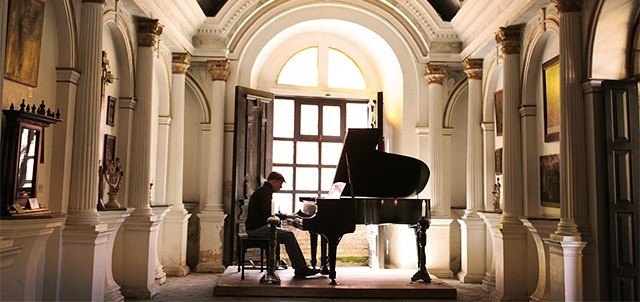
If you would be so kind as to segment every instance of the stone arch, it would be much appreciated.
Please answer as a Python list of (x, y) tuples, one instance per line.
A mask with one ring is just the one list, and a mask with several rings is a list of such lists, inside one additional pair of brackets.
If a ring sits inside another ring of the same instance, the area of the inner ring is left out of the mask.
[[(118, 93), (121, 98), (134, 98), (134, 91), (135, 87), (134, 82), (135, 78), (134, 69), (133, 40), (129, 33), (130, 32), (124, 19), (113, 10), (107, 10), (104, 14), (104, 26), (105, 30), (111, 37), (115, 47), (116, 53), (110, 57), (119, 59), (115, 63), (119, 74), (115, 74), (119, 89)], [(126, 58), (126, 61), (122, 62), (121, 58)]]
[(78, 61), (78, 36), (75, 15), (74, 16), (73, 4), (71, 0), (65, 0), (61, 1), (50, 1), (54, 12), (56, 26), (58, 45), (58, 68), (64, 68), (77, 69)]

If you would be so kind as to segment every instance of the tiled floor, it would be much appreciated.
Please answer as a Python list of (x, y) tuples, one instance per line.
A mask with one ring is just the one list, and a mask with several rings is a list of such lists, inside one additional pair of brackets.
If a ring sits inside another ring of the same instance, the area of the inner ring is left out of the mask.
[(483, 291), (479, 284), (466, 284), (454, 279), (439, 279), (457, 290), (457, 300), (452, 300), (440, 299), (436, 300), (420, 299), (346, 299), (326, 298), (303, 298), (297, 297), (293, 298), (273, 297), (236, 297), (214, 296), (213, 293), (215, 286), (222, 274), (195, 273), (191, 273), (185, 277), (168, 277), (167, 282), (160, 287), (159, 292), (151, 301), (188, 301), (192, 302), (199, 301), (266, 301), (270, 302), (281, 301), (315, 301), (319, 302), (338, 301), (490, 301), (489, 294)]

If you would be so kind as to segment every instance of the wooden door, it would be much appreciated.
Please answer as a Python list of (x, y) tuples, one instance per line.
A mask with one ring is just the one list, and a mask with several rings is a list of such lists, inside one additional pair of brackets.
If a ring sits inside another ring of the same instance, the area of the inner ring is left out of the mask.
[(640, 301), (640, 229), (639, 225), (640, 209), (640, 142), (639, 104), (637, 82), (633, 81), (603, 81), (603, 90), (605, 102), (608, 181), (608, 198), (607, 202), (609, 234), (610, 299), (618, 301)]
[(231, 212), (225, 225), (225, 265), (232, 264), (236, 255), (237, 242), (237, 234), (239, 230), (244, 230), (244, 221), (246, 217), (246, 209), (250, 196), (257, 187), (261, 185), (260, 181), (265, 178), (270, 171), (272, 163), (273, 107), (274, 94), (244, 87), (237, 86), (235, 97), (234, 159), (232, 177), (232, 203)]

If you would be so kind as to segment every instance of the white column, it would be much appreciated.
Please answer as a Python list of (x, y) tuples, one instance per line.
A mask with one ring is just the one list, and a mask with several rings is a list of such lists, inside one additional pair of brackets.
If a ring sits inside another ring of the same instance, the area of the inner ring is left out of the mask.
[(229, 62), (225, 60), (212, 60), (207, 63), (212, 80), (211, 103), (211, 126), (209, 146), (209, 167), (206, 202), (199, 216), (201, 225), (200, 240), (200, 256), (199, 263), (195, 269), (199, 272), (220, 272), (224, 270), (224, 266), (222, 262), (224, 221), (225, 215), (222, 200), (223, 195), (224, 141), (225, 86), (229, 73)]
[(572, 33), (581, 31), (581, 21), (582, 1), (554, 0), (560, 15), (560, 92), (560, 121), (560, 200), (561, 218), (555, 233), (550, 236), (550, 241), (556, 241), (561, 248), (554, 256), (562, 258), (551, 260), (564, 265), (564, 276), (552, 275), (553, 281), (565, 284), (562, 289), (565, 295), (555, 292), (554, 295), (568, 301), (578, 301), (583, 299), (582, 256), (582, 251), (587, 242), (582, 237), (590, 237), (590, 232), (587, 226), (587, 185), (586, 177), (587, 171), (584, 117), (585, 112), (582, 86), (583, 74), (582, 65), (581, 36)]
[(78, 81), (74, 115), (67, 118), (74, 119), (73, 146), (71, 161), (71, 171), (69, 183), (69, 200), (68, 217), (62, 235), (60, 294), (60, 300), (103, 300), (106, 265), (104, 260), (107, 256), (107, 240), (111, 231), (100, 220), (97, 210), (98, 182), (100, 116), (102, 49), (102, 37), (104, 0), (85, 0), (82, 1), (79, 27), (78, 68), (82, 73)]
[(442, 160), (445, 156), (443, 146), (443, 119), (444, 105), (446, 101), (446, 89), (442, 86), (446, 77), (446, 65), (434, 64), (428, 64), (426, 78), (429, 85), (429, 163), (431, 174), (429, 182), (431, 190), (431, 214), (433, 218), (446, 218), (450, 216), (450, 201), (446, 197), (446, 187), (445, 172), (447, 168), (444, 161)]
[(476, 59), (468, 59), (463, 62), (468, 81), (468, 115), (467, 119), (466, 186), (466, 208), (464, 216), (458, 220), (461, 226), (461, 270), (458, 274), (458, 279), (466, 283), (480, 283), (485, 275), (485, 225), (477, 212), (483, 208), (482, 137), (481, 121), (482, 87), (482, 60)]
[(134, 113), (132, 140), (136, 143), (132, 144), (130, 167), (129, 195), (128, 205), (136, 208), (124, 224), (124, 256), (123, 265), (124, 271), (122, 285), (122, 292), (125, 297), (139, 299), (149, 299), (156, 294), (159, 286), (155, 282), (155, 272), (157, 256), (157, 241), (159, 225), (161, 221), (153, 212), (150, 206), (150, 195), (152, 148), (151, 143), (153, 116), (153, 86), (155, 49), (163, 27), (155, 20), (139, 20), (138, 25), (138, 41), (135, 91), (137, 98), (136, 109)]
[(165, 273), (169, 276), (186, 276), (190, 270), (186, 263), (188, 220), (191, 216), (184, 207), (182, 196), (183, 192), (184, 131), (185, 91), (185, 77), (187, 70), (191, 63), (191, 55), (187, 53), (173, 54), (172, 71), (171, 112), (172, 123), (169, 132), (168, 168), (166, 200), (172, 207), (165, 217), (163, 227), (163, 243), (159, 254)]
[(493, 294), (494, 298), (506, 300), (528, 300), (526, 287), (527, 277), (526, 262), (522, 260), (522, 255), (526, 255), (527, 248), (526, 235), (526, 230), (519, 218), (523, 212), (522, 154), (521, 150), (520, 115), (519, 111), (520, 101), (520, 78), (519, 59), (521, 40), (521, 25), (516, 25), (500, 29), (496, 34), (496, 39), (504, 55), (504, 71), (503, 138), (503, 181), (502, 192), (504, 207), (497, 227), (500, 231), (496, 246), (496, 290)]

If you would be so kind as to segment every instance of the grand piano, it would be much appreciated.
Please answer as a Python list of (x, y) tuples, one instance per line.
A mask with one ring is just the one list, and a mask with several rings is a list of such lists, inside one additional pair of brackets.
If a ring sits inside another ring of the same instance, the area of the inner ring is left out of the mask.
[[(312, 265), (315, 265), (315, 257), (314, 234), (320, 234), (328, 245), (328, 258), (324, 264), (328, 264), (328, 271), (332, 286), (336, 284), (336, 255), (337, 247), (343, 235), (355, 231), (356, 224), (380, 224), (384, 223), (415, 224), (423, 217), (422, 199), (405, 199), (403, 198), (417, 195), (426, 185), (430, 175), (429, 169), (425, 163), (415, 158), (380, 151), (376, 148), (382, 140), (381, 129), (349, 129), (343, 145), (343, 150), (336, 171), (334, 183), (344, 183), (344, 188), (339, 198), (300, 198), (304, 204), (298, 213), (300, 218), (289, 223), (312, 234)], [(421, 253), (424, 254), (424, 246)]]

